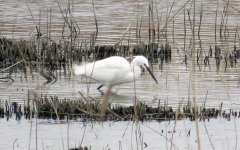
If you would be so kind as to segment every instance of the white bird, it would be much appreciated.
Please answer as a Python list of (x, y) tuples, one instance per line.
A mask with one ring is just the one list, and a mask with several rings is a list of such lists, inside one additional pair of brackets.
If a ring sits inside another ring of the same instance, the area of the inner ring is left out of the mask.
[(85, 76), (93, 79), (102, 84), (96, 89), (100, 90), (100, 88), (104, 85), (111, 87), (113, 86), (132, 82), (140, 78), (142, 72), (142, 68), (148, 70), (148, 71), (157, 84), (159, 84), (158, 83), (152, 72), (151, 72), (147, 58), (143, 56), (135, 56), (133, 60), (131, 61), (131, 65), (125, 58), (118, 56), (114, 56), (101, 60), (96, 61), (91, 63), (79, 66), (75, 65), (73, 68), (74, 74), (77, 75)]

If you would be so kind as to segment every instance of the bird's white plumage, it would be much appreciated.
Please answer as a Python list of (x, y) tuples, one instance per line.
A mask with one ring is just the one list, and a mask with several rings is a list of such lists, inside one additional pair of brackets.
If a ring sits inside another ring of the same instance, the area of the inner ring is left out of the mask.
[(144, 67), (145, 64), (148, 68), (149, 67), (148, 60), (143, 56), (135, 56), (135, 57), (130, 64), (125, 58), (117, 56), (113, 56), (108, 58), (91, 63), (83, 65), (78, 66), (76, 65), (73, 67), (75, 75), (80, 75), (84, 76), (89, 77), (103, 84), (104, 85), (115, 85), (132, 82), (137, 79), (141, 76), (141, 70), (140, 66)]

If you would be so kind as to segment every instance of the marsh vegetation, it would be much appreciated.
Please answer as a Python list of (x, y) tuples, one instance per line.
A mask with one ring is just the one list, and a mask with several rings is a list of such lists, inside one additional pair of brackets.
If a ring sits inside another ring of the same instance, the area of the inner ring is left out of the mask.
[[(81, 120), (84, 124), (93, 121), (99, 121), (99, 106), (104, 97), (95, 89), (100, 85), (92, 80), (74, 76), (71, 65), (94, 61), (115, 55), (131, 58), (135, 55), (145, 55), (151, 64), (151, 68), (160, 85), (156, 85), (147, 74), (143, 74), (142, 78), (136, 82), (114, 87), (108, 99), (109, 105), (104, 120), (137, 122), (142, 121), (175, 121), (179, 119), (187, 118), (195, 122), (196, 134), (196, 141), (201, 141), (197, 122), (211, 118), (226, 118), (233, 121), (233, 128), (236, 132), (233, 143), (238, 143), (238, 136), (239, 131), (236, 126), (235, 119), (239, 117), (240, 83), (240, 53), (239, 18), (240, 8), (237, 0), (230, 1), (224, 0), (211, 1), (207, 0), (159, 1), (155, 0), (125, 1), (77, 1), (71, 0), (61, 1), (13, 1), (0, 1), (0, 106), (0, 117), (9, 119), (13, 115), (18, 121), (23, 117), (32, 120), (36, 119), (36, 136), (37, 137), (37, 119), (52, 119), (59, 123), (63, 120)], [(136, 127), (136, 142), (142, 149), (147, 148), (142, 139), (139, 123)], [(166, 147), (179, 149), (172, 143), (171, 137), (166, 140)], [(207, 133), (211, 148), (215, 149), (210, 137)], [(201, 149), (201, 142), (196, 142), (197, 148)], [(35, 149), (39, 146), (36, 138)], [(229, 147), (239, 148), (237, 144)], [(123, 149), (120, 142), (118, 149)]]

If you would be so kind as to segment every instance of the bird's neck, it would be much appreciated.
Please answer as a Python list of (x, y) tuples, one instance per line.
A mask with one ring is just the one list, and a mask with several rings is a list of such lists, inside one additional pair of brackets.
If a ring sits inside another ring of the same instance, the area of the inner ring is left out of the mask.
[(133, 80), (137, 80), (141, 75), (141, 69), (138, 65), (132, 64), (131, 65), (132, 72)]

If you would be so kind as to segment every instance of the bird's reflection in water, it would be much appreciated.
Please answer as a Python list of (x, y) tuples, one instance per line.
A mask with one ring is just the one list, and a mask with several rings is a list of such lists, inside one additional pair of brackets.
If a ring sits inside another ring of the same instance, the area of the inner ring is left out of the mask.
[[(130, 83), (128, 84), (120, 85), (113, 87), (109, 94), (108, 101), (109, 103), (114, 104), (119, 104), (128, 106), (133, 105), (135, 104), (135, 98), (137, 102), (141, 101), (148, 105), (152, 105), (155, 103), (154, 98), (155, 97), (149, 98), (149, 95), (146, 94), (146, 89), (142, 87), (139, 88), (139, 87), (134, 90), (134, 86)], [(100, 85), (97, 83), (92, 83), (93, 84), (90, 84), (89, 93), (90, 98), (94, 100), (94, 101), (101, 102), (104, 100), (106, 92), (107, 92), (107, 87), (103, 87), (100, 93), (98, 89), (96, 88)], [(85, 91), (86, 87), (86, 86), (88, 83), (86, 85), (82, 85), (81, 89), (84, 90), (83, 92), (84, 96), (87, 96), (87, 91)], [(137, 85), (142, 85), (142, 82), (136, 82)]]
[[(121, 94), (120, 92), (116, 93), (111, 93), (111, 97), (109, 99), (110, 102), (118, 104), (130, 105), (134, 105), (135, 102), (142, 102), (147, 105), (152, 106), (158, 103), (159, 100), (155, 97), (154, 96), (150, 98), (149, 97), (149, 96), (145, 94), (141, 94), (137, 92), (136, 94), (133, 92), (129, 92), (129, 90), (127, 94), (126, 95), (126, 90), (124, 89), (121, 89)], [(124, 90), (124, 92), (122, 91)]]
[[(109, 94), (108, 102), (114, 104), (126, 104), (130, 105), (134, 104), (134, 102), (135, 96), (131, 94), (127, 94), (129, 95), (122, 93), (120, 93), (115, 91), (111, 91)], [(107, 93), (102, 93), (104, 94), (99, 94), (98, 96), (94, 96), (93, 98), (99, 100), (99, 101), (103, 101), (104, 97), (105, 99), (105, 94)]]

